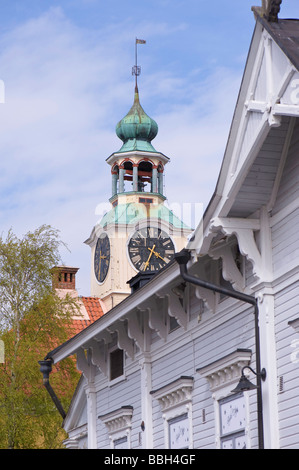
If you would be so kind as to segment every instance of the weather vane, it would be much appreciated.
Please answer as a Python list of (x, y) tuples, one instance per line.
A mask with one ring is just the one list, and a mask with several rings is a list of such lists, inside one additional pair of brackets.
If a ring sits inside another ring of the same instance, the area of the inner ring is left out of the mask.
[(140, 75), (141, 71), (141, 67), (137, 65), (137, 45), (140, 44), (146, 44), (146, 41), (142, 39), (137, 39), (136, 37), (135, 46), (135, 64), (132, 68), (132, 75), (135, 75), (135, 85), (137, 88), (137, 77)]

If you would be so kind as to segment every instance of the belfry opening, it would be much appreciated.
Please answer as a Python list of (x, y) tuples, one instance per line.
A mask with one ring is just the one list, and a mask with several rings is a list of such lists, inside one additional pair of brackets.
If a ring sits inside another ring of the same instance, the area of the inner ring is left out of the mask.
[(142, 192), (157, 193), (163, 195), (163, 164), (161, 163), (156, 164), (147, 158), (145, 158), (138, 161), (127, 160), (119, 164), (117, 163), (114, 165), (111, 171), (112, 175), (112, 196), (126, 192)]

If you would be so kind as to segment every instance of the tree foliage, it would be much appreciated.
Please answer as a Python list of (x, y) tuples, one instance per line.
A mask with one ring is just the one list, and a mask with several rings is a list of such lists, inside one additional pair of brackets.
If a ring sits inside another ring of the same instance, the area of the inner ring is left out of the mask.
[[(28, 232), (21, 240), (10, 230), (5, 240), (0, 239), (0, 338), (4, 345), (4, 362), (0, 364), (0, 448), (46, 448), (50, 449), (62, 447), (63, 433), (61, 426), (62, 419), (43, 386), (38, 361), (44, 358), (47, 352), (59, 345), (71, 336), (72, 316), (78, 308), (76, 300), (67, 296), (62, 299), (57, 296), (52, 288), (51, 268), (60, 262), (59, 250), (63, 244), (60, 240), (58, 231), (48, 226), (44, 225), (33, 232)], [(55, 371), (55, 366), (51, 375), (51, 382), (66, 411), (78, 380), (78, 374), (73, 360), (69, 359), (59, 364), (59, 371)]]

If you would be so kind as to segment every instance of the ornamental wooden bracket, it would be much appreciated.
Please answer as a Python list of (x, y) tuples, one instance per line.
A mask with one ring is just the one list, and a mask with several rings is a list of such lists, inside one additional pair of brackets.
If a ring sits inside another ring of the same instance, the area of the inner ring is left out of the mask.
[(242, 255), (244, 256), (252, 263), (255, 276), (260, 279), (262, 276), (262, 257), (257, 245), (255, 237), (255, 232), (260, 230), (260, 220), (256, 219), (226, 218), (217, 217), (211, 221), (211, 230), (214, 231), (220, 230), (227, 236), (235, 235), (238, 241), (239, 248)]
[(126, 352), (131, 359), (134, 359), (134, 341), (128, 336), (128, 332), (127, 330), (125, 321), (119, 320), (111, 325), (110, 327), (109, 325), (109, 331), (112, 332), (117, 332), (117, 341), (118, 347)]
[(157, 295), (153, 296), (153, 304), (149, 310), (149, 324), (150, 328), (156, 331), (160, 338), (166, 341), (167, 337), (167, 323), (165, 311), (165, 307), (164, 298)]

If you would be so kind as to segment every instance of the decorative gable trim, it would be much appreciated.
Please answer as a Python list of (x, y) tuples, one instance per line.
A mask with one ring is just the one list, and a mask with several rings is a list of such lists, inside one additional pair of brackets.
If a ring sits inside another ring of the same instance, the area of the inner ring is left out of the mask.
[[(240, 251), (242, 255), (247, 257), (247, 258), (253, 265), (254, 272), (257, 278), (262, 278), (262, 257), (255, 240), (255, 232), (261, 229), (260, 220), (256, 219), (227, 218), (223, 217), (216, 217), (211, 220), (211, 224), (210, 231), (216, 233), (220, 230), (226, 235), (230, 236), (234, 234), (237, 238)], [(232, 276), (231, 281), (236, 283), (236, 289), (242, 290), (244, 284), (239, 275), (236, 278), (236, 270), (234, 269), (234, 276)], [(227, 266), (227, 260), (223, 255), (223, 260)], [(233, 266), (230, 262), (231, 271)]]

